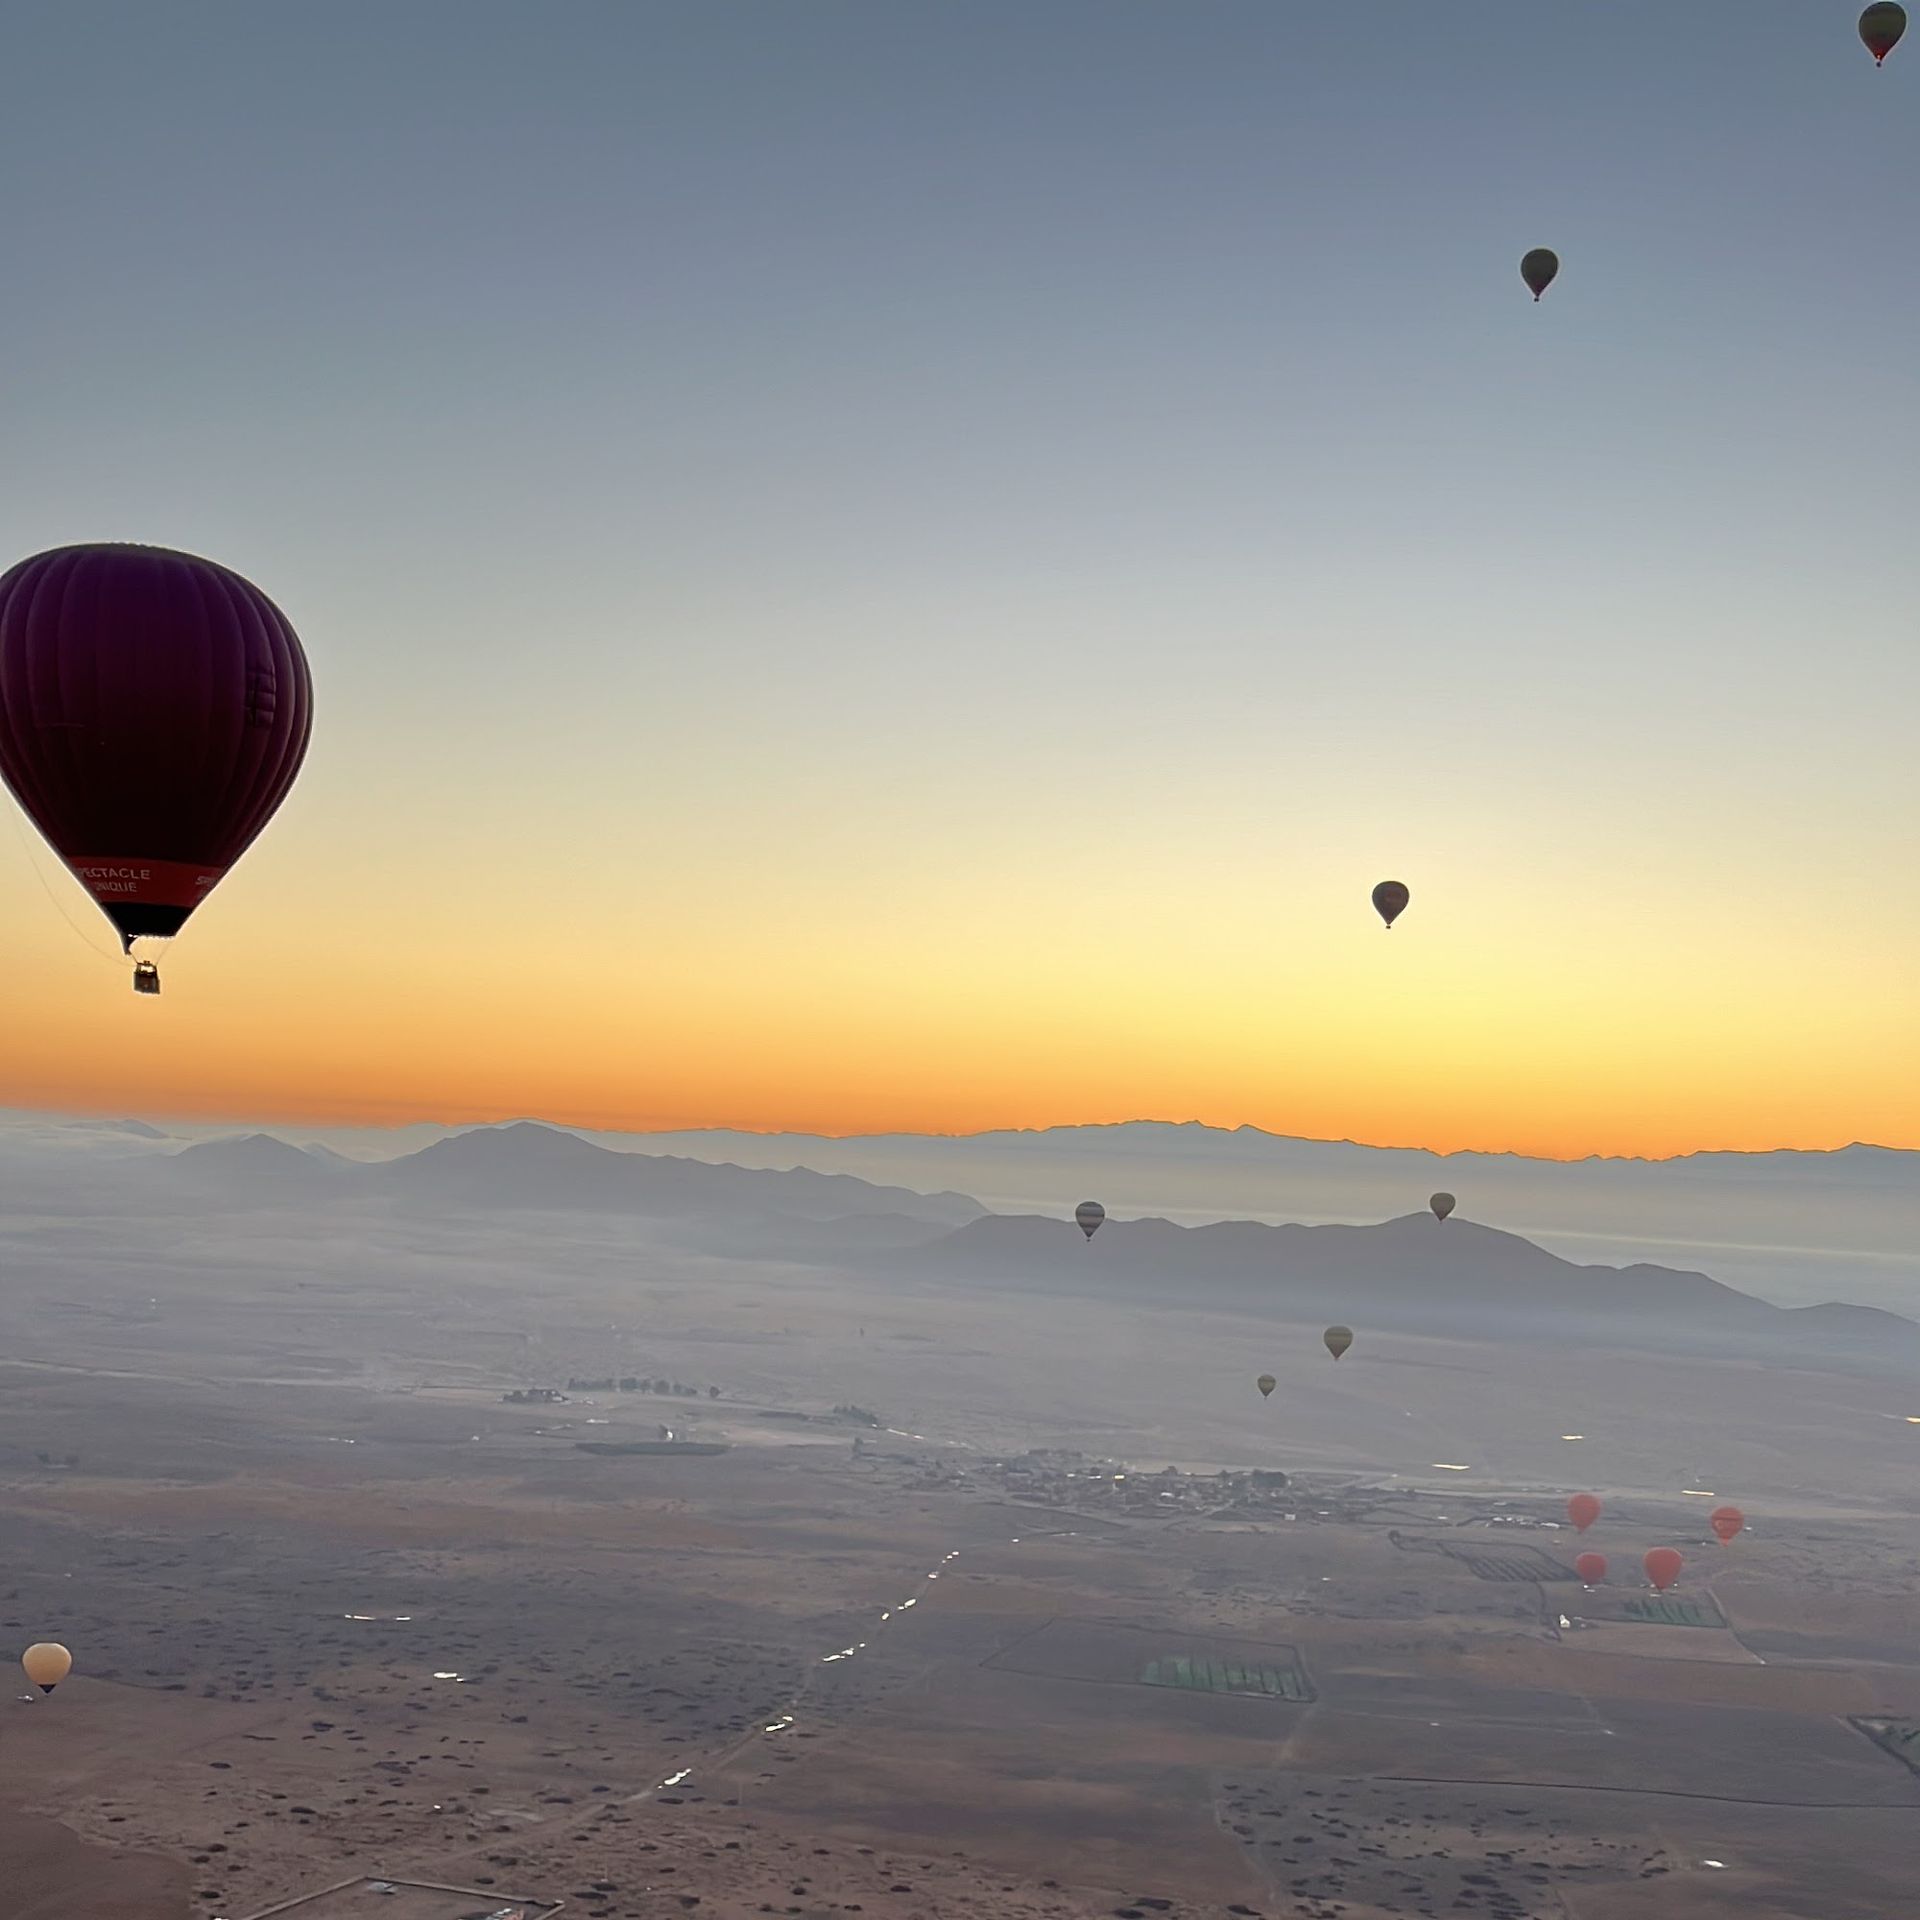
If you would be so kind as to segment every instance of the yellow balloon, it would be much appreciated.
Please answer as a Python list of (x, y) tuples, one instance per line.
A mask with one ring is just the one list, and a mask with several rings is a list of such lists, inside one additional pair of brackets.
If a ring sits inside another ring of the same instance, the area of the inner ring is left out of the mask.
[(1275, 1377), (1269, 1374), (1264, 1374), (1258, 1377), (1257, 1384), (1258, 1389), (1263, 1397), (1269, 1397), (1275, 1389), (1277, 1383)]
[(56, 1643), (36, 1643), (28, 1648), (22, 1656), (22, 1665), (29, 1681), (45, 1693), (50, 1693), (69, 1673), (72, 1667), (72, 1656), (65, 1647)]
[(1354, 1338), (1352, 1331), (1348, 1327), (1336, 1325), (1328, 1328), (1323, 1337), (1327, 1349), (1336, 1361), (1352, 1346)]

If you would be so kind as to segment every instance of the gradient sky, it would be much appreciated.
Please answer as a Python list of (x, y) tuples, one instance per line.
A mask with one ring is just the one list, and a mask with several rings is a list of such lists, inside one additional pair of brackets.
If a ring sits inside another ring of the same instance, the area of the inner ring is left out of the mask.
[[(35, 838), (0, 829), (0, 1103), (78, 1109), (395, 1120), (536, 1114), (599, 1125), (952, 1130), (1155, 1115), (1430, 1146), (1657, 1153), (1707, 1146), (1920, 1144), (1915, 617), (1920, 44), (1873, 70), (1846, 0), (1758, 0), (1705, 28), (1663, 0), (1572, 6), (1021, 0), (113, 7), (63, 0), (8, 15), (9, 109), (0, 119), (0, 497), (7, 555), (104, 537), (204, 551), (256, 579), (301, 630), (317, 679), (314, 750), (283, 813), (163, 961), (164, 998), (135, 1000), (104, 923)], [(1561, 281), (1534, 307), (1516, 260), (1541, 243), (1561, 252)], [(1391, 937), (1366, 902), (1387, 874), (1415, 895)]]

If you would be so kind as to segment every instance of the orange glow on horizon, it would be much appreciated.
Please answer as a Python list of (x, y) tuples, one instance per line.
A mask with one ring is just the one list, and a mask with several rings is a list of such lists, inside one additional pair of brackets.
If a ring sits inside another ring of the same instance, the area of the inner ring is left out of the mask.
[[(1283, 1103), (1257, 1088), (1190, 1107), (1148, 1107), (1108, 1083), (1073, 1096), (1070, 1071), (1031, 1060), (1005, 1062), (998, 1074), (949, 1056), (944, 1071), (917, 1072), (909, 1057), (869, 1060), (857, 1077), (818, 1058), (777, 1070), (738, 1056), (704, 1058), (690, 1035), (646, 1071), (628, 1057), (610, 1061), (558, 1046), (544, 1058), (486, 1059), (445, 1040), (395, 1059), (371, 1030), (359, 1046), (201, 1062), (197, 1073), (181, 1074), (179, 1048), (161, 1047), (137, 1061), (53, 1060), (21, 1046), (0, 1075), (0, 1105), (61, 1113), (258, 1125), (399, 1128), (412, 1124), (487, 1125), (529, 1119), (610, 1132), (667, 1133), (708, 1128), (835, 1137), (896, 1133), (952, 1136), (1153, 1120), (1440, 1153), (1511, 1153), (1560, 1162), (1599, 1157), (1662, 1159), (1700, 1151), (1833, 1150), (1866, 1138), (1887, 1146), (1920, 1146), (1920, 1131), (1851, 1129), (1835, 1115), (1749, 1108), (1746, 1126), (1729, 1123), (1705, 1099), (1649, 1115), (1623, 1090), (1608, 1104), (1514, 1121), (1515, 1102), (1490, 1085), (1480, 1088), (1483, 1111), (1427, 1084), (1396, 1091), (1377, 1074), (1349, 1089), (1300, 1085)], [(622, 1091), (621, 1080), (647, 1080), (644, 1092)], [(918, 1093), (900, 1083), (925, 1078)]]
[(400, 1129), (417, 1124), (451, 1127), (493, 1126), (528, 1121), (599, 1132), (665, 1135), (706, 1130), (843, 1139), (896, 1134), (951, 1138), (1145, 1122), (1200, 1125), (1226, 1132), (1245, 1126), (1279, 1137), (1446, 1155), (1463, 1154), (1510, 1155), (1569, 1164), (1592, 1158), (1658, 1161), (1700, 1153), (1829, 1152), (1860, 1144), (1896, 1149), (1920, 1149), (1920, 1139), (1870, 1139), (1840, 1131), (1781, 1137), (1771, 1133), (1704, 1137), (1636, 1132), (1569, 1139), (1548, 1128), (1532, 1137), (1459, 1133), (1365, 1135), (1314, 1120), (1310, 1114), (1268, 1115), (1127, 1112), (1123, 1110), (1011, 1114), (996, 1109), (959, 1115), (886, 1105), (865, 1113), (774, 1104), (719, 1112), (691, 1106), (645, 1111), (597, 1103), (579, 1105), (454, 1099), (270, 1099), (249, 1106), (233, 1095), (139, 1104), (83, 1089), (79, 1098), (54, 1084), (7, 1084), (3, 1106), (64, 1116), (230, 1124), (235, 1127)]
[(22, 860), (1, 863), (0, 967), (12, 1016), (0, 1066), (0, 1107), (225, 1121), (389, 1126), (537, 1118), (606, 1130), (952, 1134), (1174, 1116), (1313, 1139), (1562, 1159), (1920, 1143), (1920, 1027), (1908, 1013), (1920, 908), (1815, 863), (1760, 871), (1738, 901), (1701, 897), (1690, 873), (1638, 865), (1636, 839), (1579, 889), (1541, 891), (1518, 855), (1498, 869), (1461, 859), (1439, 835), (1416, 862), (1412, 909), (1386, 934), (1354, 880), (1385, 865), (1372, 851), (1292, 845), (1282, 885), (1247, 883), (1265, 849), (1157, 830), (1101, 885), (1063, 884), (1074, 850), (1024, 846), (1018, 820), (913, 846), (836, 845), (822, 823), (744, 836), (728, 821), (655, 845), (644, 820), (589, 856), (528, 854), (502, 913), (490, 816), (445, 829), (427, 880), (408, 863), (352, 865), (313, 818), (272, 834), (161, 957), (163, 997), (140, 1001), (73, 883), (49, 902)]

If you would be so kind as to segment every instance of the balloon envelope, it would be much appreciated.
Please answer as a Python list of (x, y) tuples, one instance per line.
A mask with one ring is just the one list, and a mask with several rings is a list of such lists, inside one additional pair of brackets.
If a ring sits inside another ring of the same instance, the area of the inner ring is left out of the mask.
[(1389, 929), (1409, 904), (1411, 892), (1403, 883), (1396, 881), (1382, 881), (1373, 888), (1371, 897), (1374, 907)]
[(1075, 1220), (1089, 1241), (1103, 1222), (1106, 1216), (1104, 1207), (1096, 1201), (1082, 1201), (1075, 1210)]
[(1455, 1209), (1457, 1203), (1454, 1195), (1446, 1192), (1435, 1192), (1430, 1199), (1430, 1207), (1436, 1218), (1441, 1221), (1446, 1220)]
[(1269, 1397), (1275, 1389), (1277, 1383), (1275, 1377), (1269, 1374), (1259, 1376), (1256, 1383), (1259, 1391), (1263, 1397)]
[(1589, 1588), (1604, 1583), (1607, 1570), (1607, 1556), (1595, 1551), (1587, 1551), (1577, 1555), (1575, 1562), (1575, 1569), (1583, 1584)]
[(1566, 1509), (1570, 1520), (1577, 1531), (1584, 1532), (1596, 1522), (1602, 1510), (1602, 1504), (1598, 1497), (1590, 1493), (1577, 1493), (1568, 1499)]
[(311, 726), (311, 676), (299, 641), (278, 608), (246, 580), (213, 562), (160, 548), (103, 544), (59, 548), (22, 561), (0, 578), (0, 774), (27, 814), (95, 899), (127, 944), (137, 937), (171, 937), (263, 829), (292, 785), (306, 752)]
[(1723, 1545), (1731, 1543), (1745, 1527), (1744, 1513), (1736, 1506), (1726, 1505), (1714, 1510), (1710, 1516), (1710, 1525), (1714, 1533)]
[(1670, 1547), (1656, 1547), (1647, 1552), (1643, 1560), (1643, 1567), (1650, 1582), (1657, 1591), (1665, 1592), (1676, 1582), (1683, 1565), (1683, 1558), (1679, 1551)]
[(56, 1643), (36, 1643), (25, 1650), (21, 1663), (29, 1681), (44, 1693), (50, 1693), (70, 1672), (73, 1658), (65, 1647)]
[(1353, 1344), (1354, 1336), (1351, 1330), (1344, 1326), (1335, 1325), (1327, 1328), (1323, 1336), (1324, 1343), (1336, 1362)]
[(1522, 259), (1520, 270), (1523, 281), (1537, 301), (1557, 275), (1559, 264), (1557, 255), (1551, 249), (1537, 248), (1528, 252)]
[(1898, 43), (1905, 31), (1907, 20), (1904, 8), (1887, 0), (1879, 0), (1878, 4), (1869, 5), (1860, 16), (1858, 27), (1860, 38), (1879, 65)]

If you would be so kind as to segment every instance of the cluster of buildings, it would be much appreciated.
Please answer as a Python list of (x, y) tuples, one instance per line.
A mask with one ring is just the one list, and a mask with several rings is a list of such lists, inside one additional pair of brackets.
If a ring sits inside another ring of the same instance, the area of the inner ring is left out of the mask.
[[(610, 1376), (597, 1379), (570, 1377), (565, 1390), (551, 1387), (535, 1387), (510, 1390), (500, 1396), (505, 1403), (550, 1405), (567, 1403), (573, 1394), (611, 1393), (651, 1393), (683, 1398), (699, 1398), (703, 1389), (680, 1382), (631, 1376), (618, 1378)], [(722, 1397), (719, 1386), (710, 1386), (703, 1390), (711, 1401)]]
[(855, 1440), (855, 1457), (894, 1461), (914, 1469), (907, 1485), (918, 1490), (978, 1491), (990, 1488), (1025, 1504), (1087, 1514), (1152, 1518), (1179, 1515), (1208, 1517), (1295, 1518), (1302, 1495), (1285, 1473), (1275, 1470), (1221, 1470), (1212, 1474), (1189, 1474), (1171, 1466), (1152, 1471), (1134, 1471), (1121, 1462), (1092, 1458), (1070, 1449), (1036, 1449), (1010, 1459), (962, 1460), (949, 1455), (931, 1457), (876, 1448), (870, 1442)]
[(1144, 1518), (1177, 1514), (1209, 1516), (1247, 1515), (1276, 1516), (1298, 1507), (1298, 1494), (1290, 1492), (1289, 1476), (1277, 1470), (1222, 1470), (1210, 1475), (1188, 1474), (1170, 1465), (1153, 1472), (1134, 1471), (1117, 1462), (1090, 1459), (1072, 1450), (1043, 1449), (991, 1464), (1005, 1492), (1023, 1502), (1089, 1513), (1123, 1513)]

